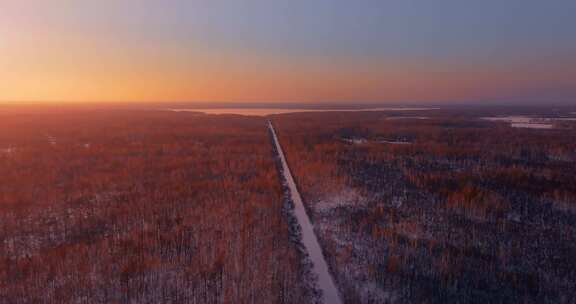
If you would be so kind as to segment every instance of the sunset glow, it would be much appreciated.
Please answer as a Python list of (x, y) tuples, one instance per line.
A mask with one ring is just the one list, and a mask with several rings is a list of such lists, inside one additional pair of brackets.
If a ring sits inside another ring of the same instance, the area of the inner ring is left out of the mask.
[(424, 1), (368, 1), (362, 6), (350, 4), (346, 1), (323, 0), (311, 5), (306, 1), (179, 1), (82, 1), (50, 0), (46, 1), (2, 1), (0, 13), (0, 100), (4, 102), (37, 101), (81, 102), (86, 101), (183, 101), (318, 102), (449, 102), (486, 101), (571, 103), (576, 98), (576, 42), (571, 32), (576, 26), (573, 16), (576, 6), (573, 1), (556, 1), (552, 4), (533, 1), (484, 2), (471, 5), (453, 1), (431, 4)]

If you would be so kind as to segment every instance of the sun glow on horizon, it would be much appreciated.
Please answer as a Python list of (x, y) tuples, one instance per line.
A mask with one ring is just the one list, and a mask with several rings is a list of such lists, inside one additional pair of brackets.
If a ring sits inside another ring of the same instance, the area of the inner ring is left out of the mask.
[[(0, 43), (0, 103), (25, 101), (69, 103), (84, 102), (171, 102), (183, 101), (266, 102), (424, 102), (482, 100), (499, 100), (576, 102), (576, 61), (573, 54), (576, 46), (550, 45), (542, 49), (527, 48), (513, 52), (482, 51), (480, 47), (468, 47), (454, 37), (435, 35), (447, 41), (431, 43), (430, 51), (419, 50), (419, 44), (428, 38), (424, 32), (390, 32), (387, 28), (375, 29), (361, 23), (336, 23), (324, 28), (331, 19), (316, 20), (306, 15), (298, 15), (276, 22), (272, 17), (284, 19), (291, 11), (282, 11), (281, 7), (266, 5), (261, 12), (245, 11), (257, 20), (249, 21), (237, 15), (231, 15), (224, 4), (207, 5), (204, 1), (192, 1), (186, 5), (173, 0), (164, 5), (150, 1), (138, 6), (130, 0), (120, 5), (111, 1), (81, 6), (66, 0), (51, 0), (40, 4), (28, 1), (7, 4), (0, 14), (0, 24), (3, 37)], [(343, 9), (349, 5), (334, 1), (343, 10), (331, 12), (343, 18), (352, 14), (365, 15), (369, 12), (355, 8), (349, 13)], [(309, 25), (316, 36), (307, 33), (303, 28), (297, 33), (283, 23), (292, 21), (297, 29), (299, 20)], [(433, 18), (439, 28), (444, 27), (439, 16), (423, 14), (422, 18)], [(378, 34), (388, 38), (389, 43), (374, 42)], [(57, 10), (50, 3), (65, 5), (67, 9)], [(414, 24), (419, 30), (424, 31), (426, 25)], [(385, 5), (370, 4), (376, 8), (385, 9)], [(398, 7), (407, 11), (415, 8)], [(239, 9), (230, 1), (229, 6)], [(376, 18), (371, 22), (384, 22)]]

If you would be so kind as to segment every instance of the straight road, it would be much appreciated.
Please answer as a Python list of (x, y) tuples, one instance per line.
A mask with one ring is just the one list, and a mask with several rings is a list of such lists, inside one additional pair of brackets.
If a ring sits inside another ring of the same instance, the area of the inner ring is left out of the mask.
[(327, 304), (337, 304), (341, 303), (338, 290), (330, 273), (321, 248), (319, 244), (309, 217), (306, 212), (301, 196), (298, 191), (296, 184), (293, 178), (274, 128), (271, 121), (268, 121), (268, 126), (273, 137), (276, 150), (281, 161), (285, 181), (290, 191), (291, 198), (294, 204), (294, 212), (302, 232), (302, 242), (309, 256), (313, 263), (313, 271), (318, 277), (318, 286), (322, 293), (323, 302)]

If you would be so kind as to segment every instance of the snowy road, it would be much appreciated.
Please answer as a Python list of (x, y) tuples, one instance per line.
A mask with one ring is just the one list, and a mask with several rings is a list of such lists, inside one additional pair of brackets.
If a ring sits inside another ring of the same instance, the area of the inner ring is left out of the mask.
[(296, 185), (286, 161), (285, 157), (274, 128), (269, 120), (268, 125), (274, 140), (274, 143), (282, 164), (283, 174), (290, 191), (291, 198), (294, 204), (294, 213), (300, 226), (302, 234), (302, 242), (313, 263), (313, 271), (318, 277), (318, 286), (322, 293), (324, 303), (331, 304), (337, 304), (341, 302), (337, 289), (331, 276), (321, 248), (314, 232), (313, 226), (307, 214), (301, 197), (297, 189)]

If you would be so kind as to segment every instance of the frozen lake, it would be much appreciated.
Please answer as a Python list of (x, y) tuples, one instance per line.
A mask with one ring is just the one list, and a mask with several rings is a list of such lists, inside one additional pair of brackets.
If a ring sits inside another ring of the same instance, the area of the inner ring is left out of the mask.
[(169, 109), (170, 111), (179, 112), (199, 112), (207, 114), (232, 114), (252, 116), (264, 116), (276, 114), (296, 113), (305, 112), (352, 112), (375, 111), (419, 111), (434, 110), (439, 108), (400, 107), (381, 107), (379, 108), (353, 109), (311, 109), (295, 108), (291, 109), (273, 108), (226, 108), (204, 109)]

